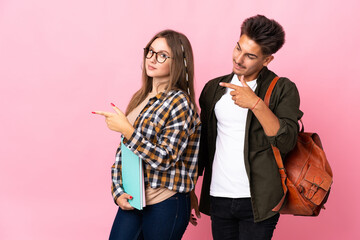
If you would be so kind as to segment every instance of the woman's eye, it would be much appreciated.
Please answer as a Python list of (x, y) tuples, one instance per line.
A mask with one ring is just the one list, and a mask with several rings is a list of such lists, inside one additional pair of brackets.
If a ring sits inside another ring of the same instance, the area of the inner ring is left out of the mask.
[(159, 55), (163, 58), (167, 58), (168, 56), (166, 54), (162, 53)]

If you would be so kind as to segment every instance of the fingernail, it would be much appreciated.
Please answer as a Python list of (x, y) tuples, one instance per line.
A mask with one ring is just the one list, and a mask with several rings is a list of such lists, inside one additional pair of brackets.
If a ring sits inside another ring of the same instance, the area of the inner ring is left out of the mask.
[(133, 199), (132, 195), (131, 197), (130, 195), (130, 199)]
[(92, 112), (92, 114), (96, 114), (96, 112)]
[(111, 102), (111, 106), (115, 107), (116, 106), (112, 103)]

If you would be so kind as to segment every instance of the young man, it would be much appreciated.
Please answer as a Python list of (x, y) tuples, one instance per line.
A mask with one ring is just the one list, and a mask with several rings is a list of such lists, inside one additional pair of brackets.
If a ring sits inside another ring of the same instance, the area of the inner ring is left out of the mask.
[(263, 101), (267, 88), (276, 75), (266, 67), (274, 58), (273, 54), (279, 50), (284, 43), (285, 34), (282, 27), (275, 20), (270, 20), (264, 16), (259, 15), (246, 19), (242, 24), (240, 38), (233, 51), (233, 73), (211, 80), (205, 86), (199, 99), (201, 110), (202, 132), (200, 143), (199, 164), (199, 175), (204, 173), (200, 204), (200, 211), (211, 216), (212, 224), (212, 232), (214, 240), (239, 239), (271, 239), (280, 214), (272, 210), (283, 196), (283, 192), (277, 165), (271, 148), (271, 144), (277, 147), (284, 157), (295, 145), (299, 128), (298, 121), (303, 113), (299, 110), (300, 100), (296, 85), (287, 78), (280, 78), (273, 91), (268, 108)]

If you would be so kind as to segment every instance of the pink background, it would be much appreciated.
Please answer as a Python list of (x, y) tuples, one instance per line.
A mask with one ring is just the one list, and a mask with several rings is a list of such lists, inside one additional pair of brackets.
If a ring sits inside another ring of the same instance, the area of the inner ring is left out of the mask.
[[(278, 20), (286, 30), (286, 42), (269, 67), (281, 76), (286, 76), (296, 83), (301, 95), (301, 108), (305, 114), (304, 119), (306, 130), (319, 132), (335, 176), (332, 192), (325, 210), (317, 218), (285, 216), (281, 217), (274, 239), (359, 239), (359, 155), (354, 153), (358, 146), (359, 126), (358, 93), (360, 85), (356, 72), (359, 66), (359, 41), (360, 4), (358, 0), (336, 1), (283, 1), (256, 0), (250, 1), (159, 1), (81, 0), (11, 0), (0, 0), (0, 7), (0, 239), (107, 239), (116, 211), (110, 193), (110, 169), (119, 140), (119, 135), (107, 129), (102, 117), (90, 115), (93, 110), (111, 110), (110, 101), (125, 109), (130, 97), (140, 85), (142, 48), (155, 33), (166, 28), (177, 30), (187, 35), (193, 46), (195, 57), (197, 97), (206, 82), (210, 79), (231, 72), (232, 49), (239, 36), (240, 23), (246, 18), (259, 13)], [(204, 214), (197, 227), (189, 226), (183, 239), (211, 239), (210, 220)], [(196, 189), (198, 194), (200, 189), (199, 183)]]

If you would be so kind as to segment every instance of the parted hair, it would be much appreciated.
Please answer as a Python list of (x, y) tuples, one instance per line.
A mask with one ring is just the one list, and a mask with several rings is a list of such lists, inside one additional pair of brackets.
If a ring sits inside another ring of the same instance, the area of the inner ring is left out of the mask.
[[(192, 48), (190, 43), (188, 39), (184, 34), (169, 29), (160, 32), (155, 35), (148, 43), (145, 48), (149, 48), (155, 39), (160, 38), (164, 38), (172, 52), (170, 68), (170, 79), (168, 84), (165, 91), (176, 90), (181, 90), (189, 96), (190, 100), (194, 105), (196, 110), (195, 94), (194, 91), (194, 61)], [(146, 73), (145, 60), (146, 54), (146, 50), (144, 53), (142, 67), (142, 87), (134, 94), (129, 103), (126, 110), (126, 116), (143, 101), (144, 101), (146, 97), (152, 90), (152, 77), (149, 77)], [(186, 58), (187, 67), (185, 67), (184, 58), (184, 53)], [(186, 72), (188, 75), (188, 81), (186, 81)], [(184, 52), (183, 51), (181, 45), (183, 46)]]
[(240, 36), (244, 34), (257, 43), (261, 47), (263, 55), (270, 55), (275, 53), (282, 47), (285, 42), (285, 33), (282, 26), (277, 22), (273, 19), (271, 20), (266, 17), (262, 15), (257, 15), (252, 17), (248, 18), (242, 23), (241, 30), (241, 34)]

